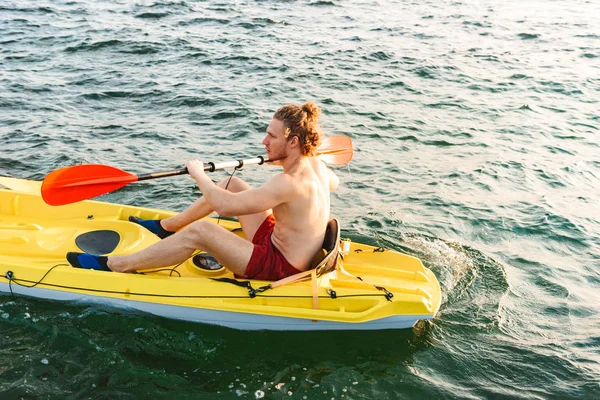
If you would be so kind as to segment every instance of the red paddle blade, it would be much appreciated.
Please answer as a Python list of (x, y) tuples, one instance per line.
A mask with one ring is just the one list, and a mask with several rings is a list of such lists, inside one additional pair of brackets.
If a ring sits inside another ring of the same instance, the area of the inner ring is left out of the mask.
[(47, 175), (42, 183), (41, 192), (43, 198), (46, 203), (54, 206), (68, 204), (92, 198), (118, 189), (130, 183), (138, 180), (138, 176), (110, 166), (95, 164), (77, 165), (56, 170)]
[(318, 148), (317, 153), (318, 157), (325, 162), (332, 165), (344, 165), (350, 162), (353, 156), (353, 147), (351, 139), (346, 136), (331, 136), (323, 140), (321, 146)]

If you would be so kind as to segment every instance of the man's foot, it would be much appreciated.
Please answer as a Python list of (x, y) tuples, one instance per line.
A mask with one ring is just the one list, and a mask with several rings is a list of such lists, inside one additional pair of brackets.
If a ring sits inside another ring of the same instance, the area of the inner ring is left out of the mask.
[(165, 230), (162, 226), (160, 222), (162, 220), (144, 220), (135, 216), (129, 216), (129, 221), (140, 225), (144, 227), (156, 235), (160, 238), (163, 239), (175, 233)]
[(85, 253), (75, 252), (68, 252), (66, 256), (67, 260), (73, 267), (85, 269), (90, 269), (104, 271), (111, 271), (107, 265), (107, 256), (97, 256)]

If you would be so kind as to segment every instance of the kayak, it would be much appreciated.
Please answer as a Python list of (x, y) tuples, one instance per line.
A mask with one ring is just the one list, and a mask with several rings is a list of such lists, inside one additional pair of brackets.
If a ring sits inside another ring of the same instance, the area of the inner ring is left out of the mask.
[[(87, 200), (60, 206), (47, 206), (40, 194), (41, 182), (0, 176), (0, 291), (15, 296), (21, 295), (53, 300), (83, 303), (143, 312), (163, 317), (246, 330), (374, 330), (410, 328), (418, 321), (434, 318), (439, 309), (441, 298), (440, 286), (435, 275), (417, 258), (391, 250), (339, 239), (339, 228), (330, 235), (334, 244), (322, 251), (330, 269), (317, 268), (307, 273), (303, 279), (284, 284), (248, 279), (238, 279), (209, 255), (199, 252), (179, 265), (133, 273), (118, 273), (74, 268), (66, 261), (66, 253), (74, 251), (108, 255), (129, 254), (148, 247), (160, 239), (145, 228), (128, 220), (130, 216), (146, 219), (162, 219), (176, 214), (169, 211)], [(206, 218), (243, 237), (238, 221)]]

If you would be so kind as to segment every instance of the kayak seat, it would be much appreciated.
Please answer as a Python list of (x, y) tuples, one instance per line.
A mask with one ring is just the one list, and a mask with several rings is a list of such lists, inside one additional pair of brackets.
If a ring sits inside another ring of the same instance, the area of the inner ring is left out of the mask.
[(340, 255), (339, 251), (340, 235), (340, 230), (339, 221), (335, 218), (333, 218), (328, 221), (321, 252), (314, 258), (311, 264), (312, 268), (310, 269), (315, 269), (318, 276), (335, 270)]
[(274, 282), (262, 288), (274, 289), (274, 288), (305, 280), (310, 279), (312, 283), (313, 303), (313, 308), (318, 310), (318, 288), (317, 277), (335, 270), (338, 262), (341, 257), (339, 249), (340, 239), (340, 229), (338, 220), (334, 218), (328, 221), (324, 238), (322, 248), (313, 258), (310, 269), (287, 277)]

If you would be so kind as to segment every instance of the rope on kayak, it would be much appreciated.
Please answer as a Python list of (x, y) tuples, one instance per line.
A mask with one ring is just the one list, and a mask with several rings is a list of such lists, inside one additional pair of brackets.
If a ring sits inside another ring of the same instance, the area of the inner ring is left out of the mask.
[(145, 272), (135, 271), (137, 270), (132, 271), (133, 274), (146, 275), (160, 272), (169, 271), (169, 277), (173, 276), (173, 273), (177, 273), (177, 277), (181, 277), (181, 273), (179, 271), (175, 270), (182, 265), (182, 264), (196, 256), (197, 255), (202, 253), (200, 252), (196, 252), (198, 253), (194, 253), (190, 256), (178, 264), (171, 268), (166, 268)]
[[(171, 277), (176, 273), (178, 277), (181, 277), (181, 273), (175, 269), (179, 267), (187, 261), (201, 254), (205, 254), (207, 255), (209, 253), (203, 253), (199, 251), (199, 252), (194, 253), (190, 256), (178, 264), (171, 268), (166, 268), (148, 271), (146, 272), (135, 271), (137, 270), (132, 271), (133, 274), (146, 275), (161, 272), (170, 271), (169, 276)], [(196, 265), (196, 267), (200, 267), (195, 263), (194, 261), (194, 265)], [(215, 258), (215, 262), (217, 262), (216, 260)]]
[(36, 282), (28, 281), (30, 283), (34, 283), (31, 285), (24, 285), (17, 282), (13, 272), (9, 270), (5, 273), (5, 277), (9, 282), (9, 288), (11, 295), (14, 300), (14, 294), (12, 290), (12, 282), (20, 286), (26, 287), (28, 288), (32, 288), (40, 284), (53, 269), (59, 266), (70, 266), (67, 264), (56, 264), (47, 271), (46, 272), (40, 280)]
[[(333, 261), (332, 268), (338, 267), (340, 272), (364, 282), (362, 278), (348, 273), (341, 265), (337, 265), (337, 257), (342, 257), (342, 252), (336, 251), (323, 259), (321, 263), (328, 261), (322, 265), (317, 266), (315, 270), (303, 272), (259, 288), (253, 288), (250, 281), (240, 281), (236, 279), (228, 278), (210, 278), (214, 281), (228, 283), (244, 288), (248, 290), (248, 296), (212, 296), (190, 295), (175, 295), (144, 293), (136, 293), (106, 290), (75, 287), (44, 283), (45, 286), (67, 289), (102, 293), (173, 298), (202, 298), (206, 299), (217, 298), (253, 298), (257, 297), (274, 298), (312, 298), (314, 308), (316, 302), (320, 297), (333, 299), (347, 297), (375, 297), (384, 296), (388, 301), (392, 302), (393, 294), (384, 287), (373, 285), (377, 290), (381, 291), (385, 294), (364, 294), (338, 295), (336, 291), (330, 289), (326, 289), (327, 296), (319, 296), (315, 288), (316, 280), (316, 276), (328, 272), (329, 262)], [(311, 273), (313, 284), (313, 291), (312, 296), (302, 295), (291, 296), (279, 295), (261, 295), (261, 293), (287, 283), (304, 280), (304, 276)], [(32, 288), (40, 284), (53, 269), (59, 266), (70, 266), (67, 264), (56, 264), (47, 271), (38, 282), (14, 278), (14, 272), (9, 271), (5, 274), (5, 278), (9, 281), (9, 287), (13, 298), (12, 283), (28, 288)], [(167, 268), (145, 272), (133, 271), (134, 274), (145, 275), (159, 272), (170, 271), (169, 277), (176, 273), (181, 278), (181, 273), (176, 270), (181, 265), (201, 252), (197, 252), (175, 266), (171, 268)], [(383, 248), (380, 247), (373, 250), (373, 252), (384, 252)], [(18, 281), (30, 283), (32, 285), (26, 285)], [(321, 269), (315, 274), (312, 273), (317, 269)]]
[(6, 275), (5, 273), (5, 277), (9, 282), (9, 289), (11, 294), (11, 298), (14, 300), (15, 298), (14, 293), (13, 293), (11, 284), (13, 277), (14, 276), (12, 271), (7, 271)]
[[(346, 271), (342, 266), (337, 267), (339, 268), (340, 272), (347, 275), (348, 276), (353, 277), (367, 284), (371, 285), (377, 289), (383, 292), (386, 299), (390, 302), (392, 302), (392, 298), (394, 297), (393, 293), (389, 291), (384, 287), (382, 286), (378, 286), (363, 280), (362, 277), (354, 275)], [(373, 251), (375, 252), (377, 249)]]
[[(55, 268), (59, 266), (71, 267), (67, 264), (57, 264), (52, 267), (37, 281), (16, 278), (12, 271), (7, 271), (4, 276), (9, 282), (9, 286), (11, 294), (14, 299), (14, 294), (12, 290), (12, 284), (27, 288), (33, 288), (41, 284), (48, 287), (63, 289), (76, 290), (86, 292), (110, 294), (133, 296), (172, 298), (207, 299), (241, 299), (248, 298), (248, 295), (233, 296), (233, 295), (220, 296), (190, 295), (165, 294), (132, 292), (112, 290), (95, 289), (82, 287), (43, 283), (43, 281), (50, 272)], [(235, 284), (253, 291), (251, 298), (255, 297), (270, 298), (307, 298), (312, 299), (313, 295), (261, 295), (260, 293), (268, 289), (268, 286), (253, 289), (250, 281), (238, 281), (234, 279), (226, 278), (216, 278), (212, 280), (227, 282)], [(330, 291), (327, 296), (318, 296), (318, 298), (330, 298), (334, 299), (339, 298), (362, 297), (379, 297), (383, 296), (387, 298), (384, 294), (373, 293), (340, 295), (334, 291)]]
[[(380, 252), (385, 252), (386, 250), (386, 249), (380, 246), (372, 250), (373, 253)], [(355, 253), (359, 253), (363, 252), (363, 250), (359, 248), (354, 250)]]
[(189, 259), (189, 258), (171, 268), (166, 268), (154, 270), (146, 272), (135, 271), (137, 270), (132, 271), (133, 274), (144, 275), (161, 272), (169, 271), (169, 277), (173, 276), (174, 273), (176, 273), (178, 277), (181, 277), (181, 273), (179, 271), (175, 270), (186, 261)]
[[(243, 167), (243, 161), (241, 160), (237, 161), (240, 163), (239, 165), (235, 167), (230, 175), (228, 180), (225, 186), (225, 190), (227, 190), (230, 183), (236, 171), (241, 171)], [(219, 214), (217, 217), (217, 225), (220, 225), (221, 217)]]
[(180, 264), (172, 268), (169, 268), (154, 270), (150, 272), (145, 272), (147, 273), (136, 271), (132, 271), (132, 274), (146, 275), (150, 273), (156, 273), (160, 272), (169, 271), (169, 275), (170, 277), (173, 276), (173, 273), (177, 273), (178, 277), (181, 277), (181, 273), (174, 268), (177, 268)]

